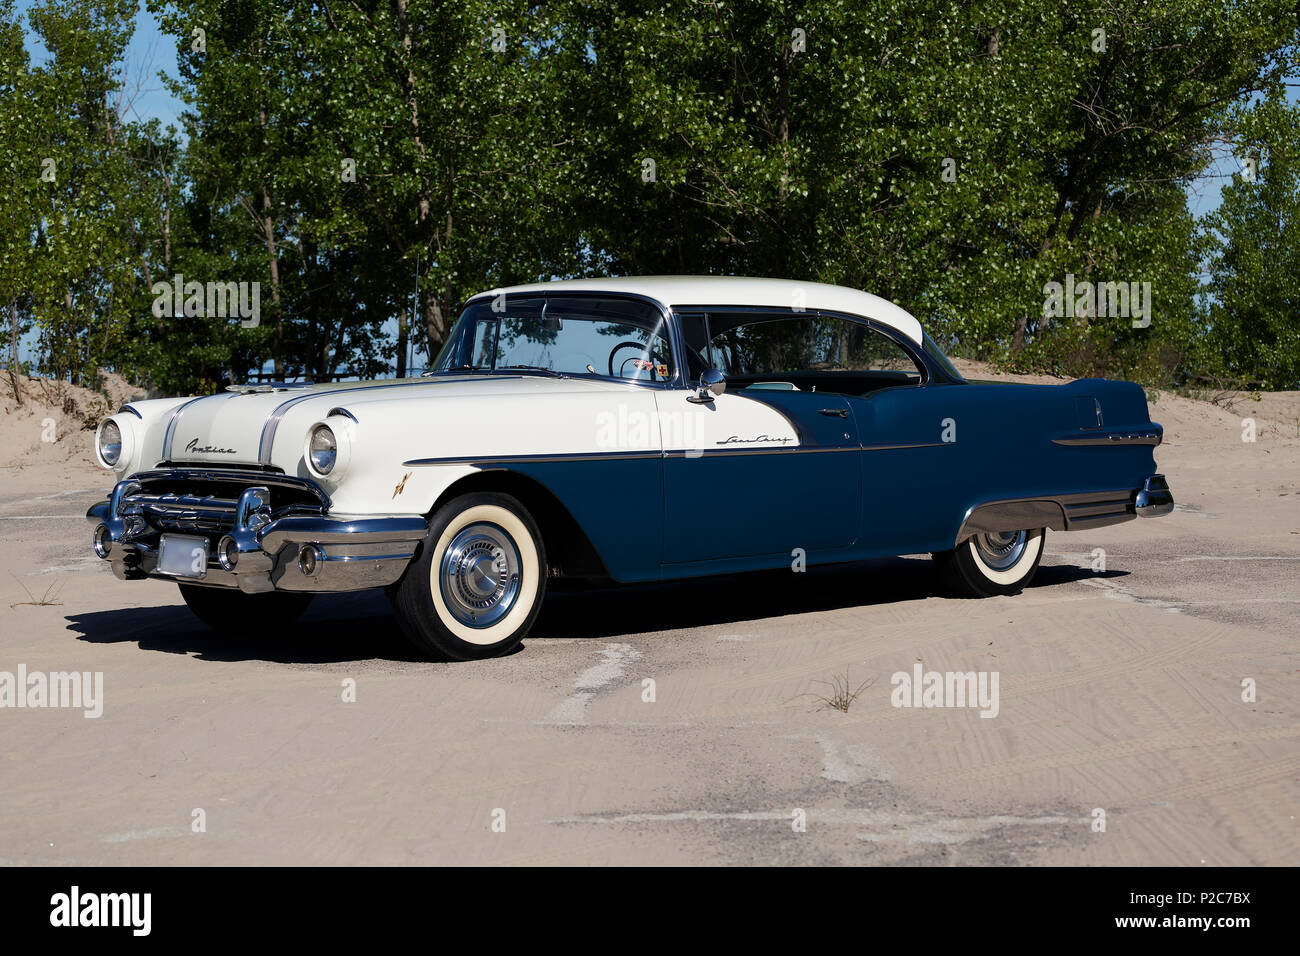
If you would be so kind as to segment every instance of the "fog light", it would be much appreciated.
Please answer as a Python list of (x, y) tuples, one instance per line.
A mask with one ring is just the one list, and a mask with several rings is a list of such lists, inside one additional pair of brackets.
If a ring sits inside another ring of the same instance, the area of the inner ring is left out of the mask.
[(316, 573), (319, 561), (323, 560), (323, 553), (316, 545), (305, 545), (300, 549), (298, 564), (299, 569), (303, 575), (310, 577)]
[(219, 542), (217, 549), (217, 557), (220, 567), (227, 572), (234, 572), (239, 558), (238, 546), (234, 538), (229, 535), (224, 535)]
[(112, 547), (112, 540), (111, 535), (107, 526), (101, 523), (95, 530), (93, 534), (93, 549), (95, 554), (102, 559), (107, 559), (111, 553)]

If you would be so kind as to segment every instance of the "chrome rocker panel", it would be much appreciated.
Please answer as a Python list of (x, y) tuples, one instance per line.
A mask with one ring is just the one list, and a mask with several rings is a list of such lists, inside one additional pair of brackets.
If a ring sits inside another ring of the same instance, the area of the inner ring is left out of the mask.
[(1060, 531), (1086, 530), (1116, 524), (1139, 517), (1156, 517), (1168, 514), (1174, 509), (1174, 499), (1163, 474), (1155, 474), (1145, 479), (1140, 489), (1105, 492), (1092, 492), (1013, 499), (989, 502), (970, 508), (957, 535), (957, 545), (978, 533), (993, 533), (1032, 528), (1047, 528)]
[[(415, 554), (428, 529), (424, 517), (408, 515), (368, 516), (327, 514), (329, 497), (309, 482), (272, 473), (179, 469), (144, 473), (117, 483), (108, 500), (92, 505), (85, 516), (94, 526), (94, 553), (111, 563), (114, 574), (121, 580), (159, 579), (259, 593), (277, 590), (318, 593), (348, 591), (387, 586), (399, 578)], [(166, 532), (206, 536), (210, 547), (208, 566), (201, 577), (178, 577), (157, 572), (159, 539)], [(188, 484), (205, 481), (231, 483), (255, 482), (233, 499), (209, 495), (145, 492), (144, 482), (182, 482)], [(272, 510), (274, 488), (307, 499)]]

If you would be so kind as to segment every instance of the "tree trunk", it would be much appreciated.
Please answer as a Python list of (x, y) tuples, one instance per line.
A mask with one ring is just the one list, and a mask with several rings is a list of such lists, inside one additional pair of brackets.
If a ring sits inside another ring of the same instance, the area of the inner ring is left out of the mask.
[[(412, 30), (408, 10), (408, 0), (394, 0), (401, 36), (401, 47), (405, 68), (403, 79), (403, 91), (409, 108), (411, 133), (419, 158), (421, 187), (417, 197), (416, 214), (418, 245), (428, 256), (419, 272), (418, 306), (424, 322), (430, 365), (442, 341), (445, 330), (445, 312), (427, 282), (434, 259), (431, 229), (431, 188), (425, 167), (426, 153), (421, 134), (418, 101), (415, 88), (415, 76), (412, 60)], [(448, 212), (448, 236), (451, 229), (451, 216)], [(440, 267), (445, 268), (447, 263), (439, 261)]]
[(430, 368), (445, 338), (446, 326), (446, 315), (452, 305), (429, 289), (426, 289), (422, 283), (420, 293), (428, 353), (428, 364)]
[(782, 169), (779, 190), (778, 228), (774, 275), (784, 276), (789, 275), (789, 244), (787, 240), (790, 167), (789, 128), (789, 76), (794, 54), (789, 44), (785, 44), (779, 65), (778, 120), (778, 137), (781, 149)]
[(11, 302), (10, 343), (11, 356), (9, 365), (10, 377), (18, 408), (24, 405), (17, 378), (19, 322), (15, 298)]
[(271, 287), (272, 310), (274, 314), (275, 330), (273, 341), (273, 369), (277, 380), (282, 380), (284, 364), (283, 359), (283, 328), (278, 263), (278, 254), (274, 230), (274, 221), (271, 215), (271, 200), (264, 184), (262, 193), (263, 205), (263, 218), (262, 223), (269, 264)]
[(403, 308), (399, 313), (398, 322), (397, 351), (396, 378), (405, 378), (407, 372), (406, 363), (406, 356), (408, 345), (409, 326), (407, 310)]
[[(1050, 249), (1053, 244), (1066, 208), (1067, 201), (1064, 188), (1058, 195), (1058, 201), (1055, 208), (1053, 221), (1046, 234), (1039, 253), (1040, 258)], [(1024, 348), (1027, 329), (1028, 315), (1022, 314), (1017, 318), (1012, 341), (1012, 352), (1019, 352)]]
[[(278, 253), (274, 229), (274, 219), (272, 215), (272, 201), (266, 186), (265, 174), (262, 176), (262, 225), (269, 263), (271, 286), (272, 310), (274, 314), (275, 330), (273, 341), (273, 369), (276, 380), (282, 380), (284, 372), (283, 353), (283, 319), (281, 306), (278, 261)], [(259, 121), (264, 132), (267, 124), (265, 107), (259, 111)]]

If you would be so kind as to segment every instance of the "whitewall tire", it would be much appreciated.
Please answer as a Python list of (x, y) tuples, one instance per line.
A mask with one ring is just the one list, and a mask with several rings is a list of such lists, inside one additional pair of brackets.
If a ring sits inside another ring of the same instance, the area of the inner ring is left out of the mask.
[(995, 533), (978, 533), (964, 541), (954, 550), (934, 554), (935, 558), (955, 589), (963, 594), (980, 597), (1016, 594), (1028, 585), (1037, 571), (1042, 555), (1046, 529), (1039, 528)]
[(512, 651), (522, 640), (539, 614), (545, 591), (545, 553), (537, 525), (522, 504), (511, 496), (495, 493), (475, 493), (457, 497), (433, 514), (421, 552), (411, 563), (391, 594), (394, 610), (404, 634), (422, 652), (435, 658), (465, 661), (498, 656)]

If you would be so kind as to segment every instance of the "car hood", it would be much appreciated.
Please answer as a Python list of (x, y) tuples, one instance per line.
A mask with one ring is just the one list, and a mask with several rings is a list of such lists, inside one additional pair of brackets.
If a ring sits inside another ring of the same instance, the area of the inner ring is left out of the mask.
[(358, 383), (336, 383), (267, 391), (245, 388), (188, 400), (175, 409), (163, 438), (162, 460), (174, 463), (217, 463), (229, 465), (273, 464), (300, 456), (308, 427), (332, 414), (345, 413), (361, 423), (387, 402), (436, 402), (441, 399), (483, 397), (527, 399), (563, 393), (619, 391), (640, 386), (602, 380), (553, 378), (545, 375), (470, 374)]

